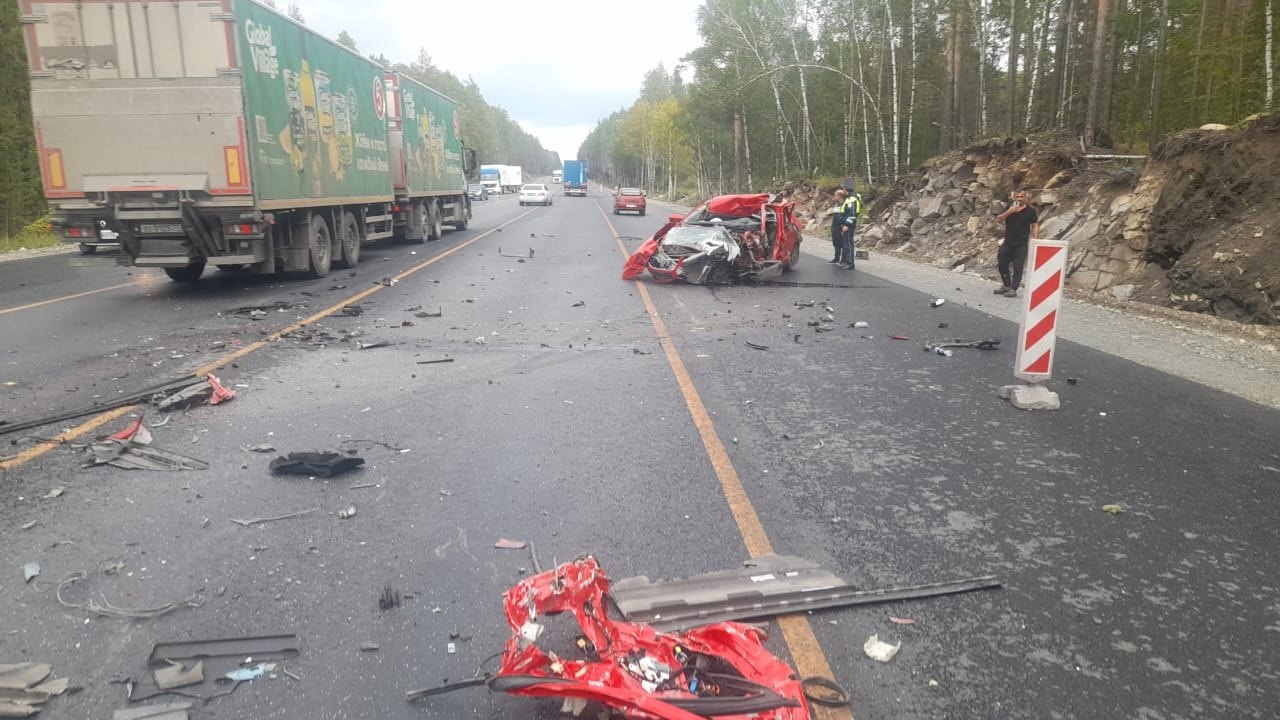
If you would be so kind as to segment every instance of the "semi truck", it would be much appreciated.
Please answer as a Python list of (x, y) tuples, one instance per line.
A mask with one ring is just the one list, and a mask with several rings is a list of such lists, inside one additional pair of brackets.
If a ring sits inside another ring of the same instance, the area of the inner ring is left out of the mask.
[(464, 185), (476, 155), (461, 143), (457, 103), (404, 75), (393, 73), (254, 0), (177, 0), (161, 3), (138, 0), (92, 3), (69, 0), (19, 0), (31, 76), (31, 97), (43, 184), (55, 227), (67, 239), (116, 235), (125, 265), (162, 268), (176, 282), (196, 281), (208, 266), (262, 273), (303, 272), (323, 278), (333, 266), (354, 267), (363, 243), (393, 236), (415, 242), (440, 239), (445, 224), (463, 230), (472, 216)]
[(490, 164), (488, 165), (481, 165), (479, 172), (480, 184), (486, 188), (490, 194), (503, 194), (503, 186), (501, 176), (502, 165)]
[(586, 163), (578, 160), (566, 160), (563, 165), (564, 195), (587, 195), (588, 171)]

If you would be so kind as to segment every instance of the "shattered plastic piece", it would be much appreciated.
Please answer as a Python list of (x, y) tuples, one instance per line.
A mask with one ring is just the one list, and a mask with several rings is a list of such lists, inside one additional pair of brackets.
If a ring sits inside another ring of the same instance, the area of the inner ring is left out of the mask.
[(46, 663), (24, 662), (22, 663), (0, 665), (0, 688), (22, 690), (28, 689), (45, 680), (52, 671), (52, 666)]
[(869, 327), (869, 323), (865, 321), (858, 321), (853, 323), (852, 327), (856, 329), (860, 329)]
[(1110, 514), (1121, 514), (1127, 511), (1122, 506), (1115, 504), (1102, 505), (1101, 510)]
[(240, 668), (224, 674), (225, 679), (234, 682), (241, 682), (254, 680), (260, 678), (268, 669), (267, 664), (259, 664), (245, 668)]
[(265, 453), (276, 451), (276, 446), (266, 443), (258, 444), (245, 447), (245, 450), (252, 452)]
[(883, 663), (889, 663), (901, 648), (901, 642), (895, 645), (891, 645), (879, 640), (877, 634), (872, 634), (868, 639), (864, 645), (864, 653), (869, 657)]
[(527, 543), (525, 541), (513, 540), (503, 537), (496, 540), (494, 547), (500, 549), (524, 549)]
[(192, 708), (192, 702), (180, 702), (131, 708), (116, 710), (111, 720), (187, 720), (189, 716), (187, 712)]
[(257, 524), (293, 518), (318, 511), (320, 508), (314, 507), (308, 509), (277, 516), (257, 518), (246, 520), (230, 518), (232, 522), (248, 527)]
[(20, 527), (24, 530), (29, 530), (33, 528), (37, 525), (38, 521), (31, 521), (24, 524)]
[(353, 505), (352, 505), (338, 512), (338, 517), (341, 519), (348, 519), (357, 516), (357, 508)]
[(65, 489), (61, 487), (57, 487), (50, 490), (42, 499), (54, 499), (60, 497), (64, 493)]
[(390, 345), (390, 343), (386, 341), (374, 341), (366, 343), (364, 342), (357, 343), (357, 348), (360, 350), (365, 350), (386, 347)]
[(271, 471), (278, 474), (295, 474), (330, 478), (365, 464), (364, 458), (344, 455), (334, 452), (295, 452), (272, 460), (269, 466)]
[(890, 338), (897, 340), (906, 341), (910, 340), (909, 336), (901, 335), (891, 335)]
[(945, 304), (946, 300), (942, 298), (936, 298), (931, 301), (930, 306), (935, 308)]
[(745, 345), (750, 348), (758, 350), (769, 350), (769, 346), (755, 343), (749, 341), (745, 341)]
[(895, 624), (906, 625), (912, 625), (916, 623), (913, 619), (900, 617), (889, 616), (889, 621)]
[(360, 652), (375, 652), (380, 650), (380, 644), (373, 642), (362, 642), (360, 646)]
[(457, 648), (455, 642), (448, 642), (447, 645), (447, 654), (456, 654)]
[(212, 394), (209, 400), (209, 405), (217, 405), (235, 398), (235, 392), (223, 386), (217, 377), (212, 374), (208, 374), (206, 379), (212, 389)]
[(581, 300), (578, 301), (574, 303), (573, 303), (571, 307), (583, 307), (586, 305), (585, 301)]
[(39, 563), (34, 561), (26, 563), (23, 567), (24, 581), (29, 583), (40, 574), (41, 569)]
[(170, 665), (153, 671), (154, 681), (159, 689), (166, 690), (198, 684), (204, 681), (203, 661), (198, 661), (193, 665), (189, 667), (180, 662), (169, 660)]

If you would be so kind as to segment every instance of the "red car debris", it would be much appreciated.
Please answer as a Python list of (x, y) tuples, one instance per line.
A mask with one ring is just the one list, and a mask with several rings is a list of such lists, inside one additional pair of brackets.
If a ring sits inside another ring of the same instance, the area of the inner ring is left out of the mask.
[[(648, 625), (611, 618), (610, 582), (594, 557), (585, 556), (523, 580), (503, 594), (505, 614), (512, 633), (506, 644), (499, 670), (488, 677), (431, 690), (410, 692), (410, 700), (461, 687), (481, 685), (515, 695), (557, 697), (570, 704), (595, 701), (620, 710), (630, 716), (668, 720), (700, 720), (711, 717), (727, 720), (808, 720), (811, 714), (801, 681), (790, 667), (763, 648), (764, 632), (756, 627), (735, 622), (721, 622), (701, 626), (679, 634), (658, 632)], [(577, 622), (573, 638), (562, 638), (564, 625), (548, 619), (570, 613)], [(548, 631), (553, 624), (561, 633)]]
[(718, 284), (742, 281), (760, 281), (772, 279), (794, 268), (800, 257), (801, 231), (794, 217), (794, 202), (776, 200), (768, 194), (719, 195), (685, 216), (675, 215), (627, 259), (622, 277), (628, 280), (636, 278), (647, 269), (656, 281), (664, 283), (680, 280), (694, 284)]

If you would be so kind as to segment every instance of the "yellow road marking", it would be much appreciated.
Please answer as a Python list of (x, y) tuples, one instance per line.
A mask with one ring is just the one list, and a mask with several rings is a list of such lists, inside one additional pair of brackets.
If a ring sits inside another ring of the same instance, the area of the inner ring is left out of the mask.
[[(383, 290), (386, 286), (376, 284), (361, 292), (255, 342), (222, 356), (194, 371), (191, 376), (198, 378), (220, 369), (267, 345), (339, 311), (346, 306), (364, 299)], [(0, 463), (0, 471), (7, 471), (26, 463), (69, 441), (79, 437), (114, 419), (121, 417), (136, 409), (137, 405), (130, 405), (108, 411), (39, 444), (33, 446), (13, 457)], [(497, 230), (518, 220), (533, 212), (529, 210), (475, 237), (463, 242), (408, 269), (392, 278), (399, 282), (488, 236)]]
[[(706, 409), (644, 282), (634, 282), (646, 308), (665, 354), (723, 491), (727, 503), (750, 555), (754, 557), (774, 553), (772, 545)], [(834, 679), (829, 663), (806, 617), (802, 615), (780, 615), (777, 620), (800, 677), (817, 676)], [(814, 716), (820, 720), (852, 720), (853, 715), (850, 707), (828, 708), (812, 704)], [(601, 208), (601, 214), (615, 236), (615, 240), (624, 257), (630, 255), (610, 220)]]
[(101, 293), (133, 286), (136, 282), (129, 282), (102, 288), (49, 299), (10, 308), (0, 309), (0, 315), (31, 309), (51, 304), (79, 298)]

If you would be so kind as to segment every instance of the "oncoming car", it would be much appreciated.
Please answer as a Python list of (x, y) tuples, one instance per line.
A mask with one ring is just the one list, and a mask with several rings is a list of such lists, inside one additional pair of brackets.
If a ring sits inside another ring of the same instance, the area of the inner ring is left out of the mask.
[(615, 197), (614, 210), (614, 214), (617, 215), (624, 211), (629, 212), (637, 212), (640, 216), (644, 216), (646, 212), (646, 197), (643, 189), (623, 187), (619, 189)]
[(550, 192), (546, 186), (542, 184), (526, 184), (521, 187), (519, 194), (519, 204), (522, 206), (530, 204), (537, 204), (547, 206), (552, 205), (552, 197)]

